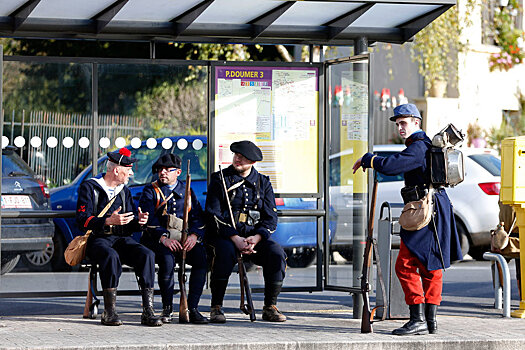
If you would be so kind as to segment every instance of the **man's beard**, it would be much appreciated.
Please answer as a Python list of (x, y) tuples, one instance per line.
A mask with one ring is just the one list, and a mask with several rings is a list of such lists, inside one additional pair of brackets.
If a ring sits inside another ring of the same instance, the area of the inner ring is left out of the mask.
[(160, 178), (159, 176), (159, 182), (161, 182), (163, 184), (167, 184), (169, 181), (169, 179), (165, 178)]

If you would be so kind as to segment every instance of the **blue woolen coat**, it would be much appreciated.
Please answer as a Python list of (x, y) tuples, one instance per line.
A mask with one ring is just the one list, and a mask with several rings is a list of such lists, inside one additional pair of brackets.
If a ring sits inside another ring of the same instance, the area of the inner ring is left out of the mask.
[[(443, 268), (440, 256), (439, 246), (433, 233), (437, 231), (446, 269), (450, 266), (450, 261), (461, 260), (462, 255), (451, 203), (444, 188), (435, 189), (434, 200), (434, 219), (428, 226), (416, 231), (408, 231), (401, 228), (400, 236), (403, 242), (412, 254), (416, 256), (428, 270), (437, 270)], [(417, 131), (408, 137), (405, 143), (407, 148), (401, 152), (388, 157), (375, 156), (369, 152), (362, 157), (362, 167), (367, 168), (373, 168), (379, 172), (388, 175), (397, 175), (403, 173), (406, 186), (417, 186), (428, 189), (430, 181), (430, 155), (431, 141), (423, 131)]]

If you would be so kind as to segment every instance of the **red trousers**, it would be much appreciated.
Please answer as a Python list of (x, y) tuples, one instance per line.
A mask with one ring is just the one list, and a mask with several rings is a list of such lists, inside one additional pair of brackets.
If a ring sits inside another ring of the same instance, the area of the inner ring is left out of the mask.
[(424, 265), (411, 253), (402, 241), (400, 245), (400, 251), (395, 266), (396, 275), (399, 279), (405, 295), (405, 301), (407, 305), (412, 305), (426, 303), (439, 305), (441, 301), (442, 285), (442, 270), (438, 270), (428, 271)]

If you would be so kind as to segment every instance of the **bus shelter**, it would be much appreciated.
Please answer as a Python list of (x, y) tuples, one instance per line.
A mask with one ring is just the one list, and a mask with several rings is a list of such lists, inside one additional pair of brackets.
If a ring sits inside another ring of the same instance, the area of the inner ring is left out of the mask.
[[(75, 192), (81, 181), (104, 170), (104, 154), (118, 147), (129, 147), (138, 160), (130, 186), (137, 199), (143, 185), (152, 181), (151, 164), (164, 152), (173, 152), (192, 160), (194, 190), (204, 204), (207, 180), (212, 172), (231, 161), (230, 143), (244, 139), (252, 140), (263, 150), (264, 160), (255, 166), (272, 179), (279, 211), (279, 227), (274, 236), (287, 252), (289, 268), (283, 291), (309, 291), (336, 290), (358, 294), (367, 223), (370, 180), (367, 173), (352, 174), (351, 167), (356, 159), (371, 149), (372, 130), (370, 81), (374, 71), (374, 59), (368, 48), (378, 42), (403, 43), (455, 4), (455, 0), (328, 0), (324, 1), (234, 0), (95, 0), (5, 0), (0, 3), (0, 36), (5, 38), (55, 40), (148, 42), (150, 49), (150, 59), (82, 57), (3, 56), (2, 66), (3, 92), (2, 147), (16, 146), (16, 151), (50, 189), (52, 210), (47, 215), (54, 218), (55, 236), (42, 252), (8, 251), (3, 249), (8, 238), (6, 228), (2, 226), (2, 264), (12, 263), (17, 255), (23, 263), (20, 271), (44, 270), (28, 279), (14, 270), (1, 276), (0, 297), (85, 294), (85, 270), (67, 268), (59, 258), (65, 246), (79, 231), (74, 228)], [(310, 46), (310, 62), (237, 62), (156, 59), (155, 49), (159, 42), (273, 45), (277, 44)], [(2, 219), (35, 216), (33, 208), (10, 202), (2, 190)], [(350, 47), (352, 54), (313, 62), (313, 45)], [(263, 286), (262, 274), (254, 272), (251, 284), (256, 292)], [(128, 286), (130, 294), (137, 291), (130, 276)], [(354, 315), (359, 315), (359, 304), (354, 297)], [(16, 199), (24, 203), (23, 190)], [(34, 283), (40, 277), (45, 284)]]

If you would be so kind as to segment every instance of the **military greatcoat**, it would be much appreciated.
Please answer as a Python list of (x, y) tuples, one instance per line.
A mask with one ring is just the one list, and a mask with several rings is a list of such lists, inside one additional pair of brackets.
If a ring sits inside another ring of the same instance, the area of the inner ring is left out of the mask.
[[(450, 261), (461, 260), (462, 256), (452, 205), (444, 188), (436, 188), (434, 196), (434, 221), (427, 226), (417, 231), (408, 231), (401, 228), (401, 239), (412, 254), (430, 271), (443, 268), (438, 245), (433, 232), (437, 232), (446, 269), (450, 266)], [(406, 186), (417, 186), (428, 190), (430, 182), (430, 155), (431, 141), (423, 131), (416, 131), (405, 140), (406, 149), (399, 153), (387, 157), (375, 156), (369, 152), (362, 157), (362, 167), (367, 168), (372, 168), (385, 175), (397, 175), (403, 173)]]

